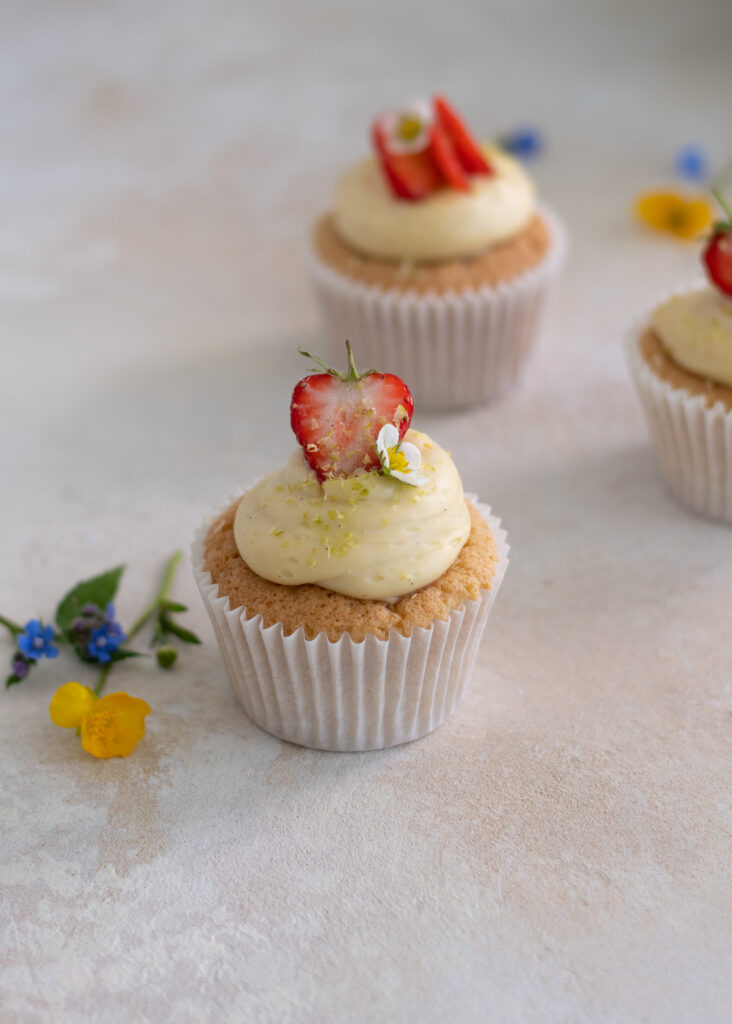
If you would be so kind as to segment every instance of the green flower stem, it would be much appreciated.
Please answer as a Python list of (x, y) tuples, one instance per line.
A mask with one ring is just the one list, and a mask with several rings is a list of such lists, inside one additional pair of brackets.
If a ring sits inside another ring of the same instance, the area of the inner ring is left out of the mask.
[(724, 211), (728, 219), (732, 222), (732, 208), (727, 203), (718, 189), (711, 187), (710, 191)]
[(155, 597), (129, 630), (127, 638), (132, 639), (143, 627), (154, 614), (158, 613), (163, 602), (169, 598), (169, 594), (175, 572), (182, 557), (182, 551), (176, 551), (169, 559), (164, 568), (160, 589)]
[[(131, 640), (145, 625), (153, 616), (159, 613), (164, 602), (168, 600), (174, 576), (183, 553), (179, 550), (171, 555), (164, 568), (161, 583), (157, 594), (134, 623), (127, 634), (127, 640)], [(99, 695), (115, 662), (110, 662), (102, 668), (99, 679), (93, 692)]]
[(94, 692), (98, 697), (106, 682), (107, 678), (113, 666), (114, 662), (108, 662), (102, 669), (96, 687), (94, 688)]
[(0, 615), (0, 625), (4, 626), (13, 635), (13, 639), (24, 632), (24, 627), (3, 616)]

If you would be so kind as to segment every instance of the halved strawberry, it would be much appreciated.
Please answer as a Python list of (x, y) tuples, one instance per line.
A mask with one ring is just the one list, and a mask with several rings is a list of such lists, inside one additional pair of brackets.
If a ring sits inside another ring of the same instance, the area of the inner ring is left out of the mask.
[(728, 225), (723, 224), (719, 225), (710, 238), (702, 256), (709, 276), (713, 284), (726, 295), (732, 296), (732, 223)]
[(424, 198), (441, 188), (442, 180), (428, 150), (414, 153), (396, 154), (388, 151), (378, 120), (372, 127), (372, 140), (380, 160), (382, 168), (396, 195), (406, 200), (418, 200)]
[(433, 101), (437, 122), (451, 141), (464, 171), (469, 174), (493, 174), (493, 169), (472, 137), (466, 126), (454, 110), (442, 96), (436, 96)]
[(361, 375), (356, 369), (350, 343), (346, 342), (349, 369), (343, 374), (329, 368), (319, 359), (300, 349), (301, 353), (323, 367), (325, 372), (308, 375), (295, 386), (291, 403), (291, 426), (302, 448), (306, 459), (321, 481), (327, 478), (349, 476), (359, 471), (377, 468), (380, 464), (376, 446), (377, 434), (386, 423), (392, 423), (398, 428), (400, 441), (409, 428), (414, 406), (412, 395), (404, 382), (394, 374), (382, 374), (372, 370)]
[(464, 191), (469, 190), (468, 178), (464, 172), (455, 149), (450, 139), (440, 124), (436, 122), (432, 127), (430, 134), (429, 152), (444, 181), (453, 188)]

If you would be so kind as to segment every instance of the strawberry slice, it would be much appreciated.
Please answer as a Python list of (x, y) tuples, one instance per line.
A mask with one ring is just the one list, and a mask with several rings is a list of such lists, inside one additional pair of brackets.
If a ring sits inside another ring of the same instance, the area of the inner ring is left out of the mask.
[(443, 181), (427, 149), (418, 153), (398, 154), (388, 152), (381, 129), (377, 121), (372, 128), (372, 139), (383, 170), (395, 194), (400, 198), (413, 201), (425, 198), (440, 188)]
[(463, 170), (468, 174), (493, 174), (493, 169), (472, 137), (466, 126), (454, 110), (442, 96), (435, 96), (433, 102), (438, 123), (453, 145)]
[(412, 396), (404, 381), (392, 374), (382, 374), (372, 370), (361, 375), (356, 369), (350, 343), (346, 342), (348, 357), (348, 370), (344, 375), (327, 367), (323, 361), (300, 350), (302, 354), (318, 363), (326, 372), (308, 375), (295, 386), (291, 403), (291, 425), (306, 458), (320, 480), (353, 475), (358, 471), (378, 468), (380, 463), (376, 447), (377, 434), (386, 423), (392, 423), (397, 427), (400, 441), (410, 426), (414, 405)]
[(703, 259), (710, 279), (715, 286), (726, 295), (732, 296), (732, 223), (728, 226), (721, 224), (712, 234), (703, 253)]
[(463, 191), (469, 191), (469, 184), (468, 179), (462, 167), (456, 151), (449, 137), (440, 124), (436, 122), (433, 126), (430, 135), (429, 152), (444, 181), (453, 188)]
[(711, 186), (710, 191), (724, 212), (726, 218), (716, 222), (713, 226), (702, 256), (709, 277), (712, 283), (724, 294), (732, 297), (732, 207), (723, 195), (719, 186)]

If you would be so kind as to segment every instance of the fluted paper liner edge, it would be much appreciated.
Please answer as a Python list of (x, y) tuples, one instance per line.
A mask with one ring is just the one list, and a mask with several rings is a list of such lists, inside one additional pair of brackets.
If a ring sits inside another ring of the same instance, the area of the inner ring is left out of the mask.
[(546, 255), (537, 266), (500, 285), (438, 294), (401, 292), (355, 281), (324, 263), (308, 243), (305, 248), (305, 257), (320, 309), (332, 361), (342, 357), (345, 339), (351, 340), (358, 365), (383, 367), (406, 380), (421, 409), (455, 409), (476, 405), (513, 390), (518, 385), (540, 329), (546, 304), (566, 252), (566, 232), (556, 215), (545, 206), (538, 208), (549, 228), (552, 240)]
[(286, 637), (281, 623), (264, 628), (261, 614), (248, 619), (244, 608), (232, 609), (203, 565), (204, 545), (211, 522), (206, 522), (197, 530), (192, 549), (193, 572), (215, 631), (230, 682), (247, 715), (265, 731), (299, 745), (326, 750), (359, 751), (389, 747), (422, 737), (446, 721), (461, 699), (491, 607), (505, 575), (509, 549), (506, 534), (488, 506), (474, 502), (493, 532), (498, 554), (496, 570), (490, 589), (482, 590), (480, 600), (468, 600), (445, 621), (435, 620), (429, 629), (415, 628), (408, 638), (393, 630), (386, 641), (371, 636), (356, 644), (347, 633), (334, 643), (324, 633), (308, 641), (302, 628)]
[(694, 395), (661, 379), (650, 367), (640, 351), (639, 343), (642, 332), (649, 326), (651, 311), (666, 299), (703, 286), (706, 282), (699, 280), (662, 295), (633, 325), (626, 340), (626, 357), (645, 417), (663, 481), (670, 492), (690, 509), (709, 518), (732, 523), (732, 411), (726, 410), (721, 402), (709, 407), (703, 394)]

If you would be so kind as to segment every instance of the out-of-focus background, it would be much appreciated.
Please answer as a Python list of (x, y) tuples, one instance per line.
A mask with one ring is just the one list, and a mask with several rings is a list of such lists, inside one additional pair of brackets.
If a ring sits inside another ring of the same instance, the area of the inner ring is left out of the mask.
[[(67, 3), (18, 5), (5, 19), (0, 80), (5, 138), (0, 183), (0, 283), (4, 438), (21, 437), (27, 450), (17, 465), (10, 444), (5, 512), (14, 529), (11, 549), (24, 555), (5, 578), (10, 594), (26, 583), (46, 511), (39, 509), (29, 481), (46, 480), (49, 496), (74, 487), (65, 536), (91, 501), (105, 514), (108, 488), (124, 480), (122, 521), (140, 516), (140, 487), (178, 500), (193, 476), (220, 468), (210, 487), (265, 469), (289, 441), (285, 400), (301, 368), (294, 347), (304, 339), (317, 346), (317, 324), (300, 253), (312, 216), (325, 206), (341, 169), (367, 151), (368, 126), (376, 112), (404, 97), (439, 89), (451, 97), (478, 135), (490, 137), (527, 124), (540, 128), (547, 152), (532, 168), (543, 195), (562, 212), (573, 238), (559, 320), (563, 358), (546, 346), (532, 381), (545, 403), (560, 379), (621, 373), (617, 342), (629, 321), (654, 293), (699, 272), (697, 250), (649, 237), (629, 218), (630, 203), (639, 189), (674, 182), (674, 155), (683, 143), (699, 142), (717, 169), (729, 158), (730, 10), (725, 2), (559, 3), (349, 4), (331, 3)], [(228, 442), (214, 453), (210, 442), (222, 432)], [(47, 458), (49, 443), (59, 445), (59, 457)]]
[(621, 354), (625, 333), (659, 292), (700, 274), (698, 248), (646, 233), (629, 212), (638, 191), (677, 183), (673, 159), (684, 144), (697, 143), (717, 171), (731, 158), (732, 7), (727, 0), (370, 2), (30, 2), (6, 7), (0, 43), (0, 125), (0, 612), (20, 619), (46, 613), (71, 582), (125, 560), (129, 566), (117, 609), (126, 621), (147, 599), (157, 567), (230, 492), (285, 460), (293, 444), (287, 419), (291, 388), (307, 367), (295, 347), (318, 349), (318, 321), (301, 260), (304, 238), (343, 168), (367, 151), (368, 125), (379, 110), (422, 93), (445, 92), (480, 138), (533, 124), (546, 140), (544, 154), (528, 168), (569, 229), (570, 250), (564, 278), (523, 391), (499, 405), (454, 416), (414, 417), (452, 451), (466, 484), (502, 516), (514, 549), (466, 703), (447, 726), (422, 743), (382, 754), (351, 757), (303, 752), (261, 734), (236, 707), (191, 580), (183, 573), (177, 586), (207, 642), (166, 677), (142, 665), (116, 669), (117, 686), (149, 700), (154, 710), (143, 745), (126, 761), (95, 763), (46, 719), (47, 700), (76, 667), (58, 661), (0, 697), (0, 769), (5, 830), (0, 852), (0, 1016), (11, 1022), (129, 1020), (328, 1022), (721, 1022), (729, 1005), (728, 847), (721, 828), (725, 769), (723, 694), (732, 661), (729, 630), (730, 532), (687, 514), (662, 492)]
[[(440, 89), (453, 99), (477, 134), (490, 138), (526, 124), (538, 126), (546, 141), (546, 155), (531, 167), (543, 195), (561, 211), (572, 233), (572, 248), (560, 319), (564, 359), (547, 349), (533, 381), (579, 376), (580, 368), (605, 376), (617, 370), (618, 338), (638, 308), (661, 288), (698, 273), (698, 252), (644, 235), (628, 214), (637, 190), (674, 181), (674, 155), (684, 143), (699, 142), (716, 168), (729, 158), (730, 12), (725, 2), (559, 3), (348, 4), (332, 3), (83, 3), (19, 4), (5, 19), (0, 70), (4, 139), (0, 184), (0, 282), (4, 437), (19, 433), (30, 449), (10, 480), (5, 499), (8, 521), (32, 526), (32, 533), (12, 540), (25, 556), (8, 584), (13, 594), (38, 546), (27, 482), (42, 475), (55, 489), (93, 471), (95, 502), (121, 477), (132, 482), (125, 517), (137, 506), (138, 489), (150, 485), (156, 492), (225, 458), (224, 476), (265, 469), (264, 439), (279, 452), (287, 442), (286, 391), (300, 370), (294, 346), (305, 338), (317, 347), (316, 318), (300, 258), (311, 217), (325, 206), (342, 168), (367, 151), (368, 126), (376, 112), (405, 97)], [(254, 446), (244, 468), (236, 444), (212, 454), (210, 440), (218, 430)], [(246, 381), (281, 368), (279, 407), (272, 389)], [(133, 404), (139, 436), (121, 437), (117, 420)], [(44, 453), (51, 435), (66, 457), (48, 460)], [(71, 518), (88, 502), (86, 479)], [(199, 362), (205, 352), (208, 372), (202, 380)], [(157, 479), (152, 467), (176, 469)]]

